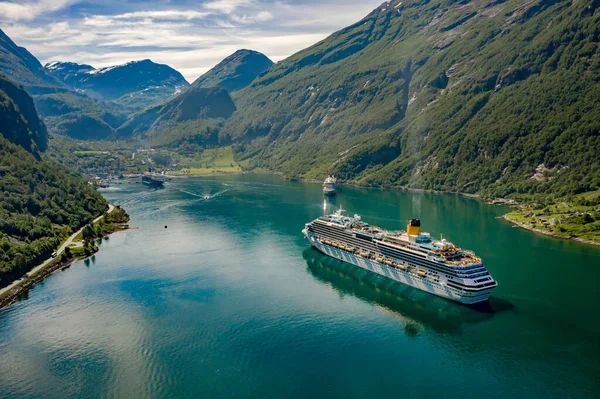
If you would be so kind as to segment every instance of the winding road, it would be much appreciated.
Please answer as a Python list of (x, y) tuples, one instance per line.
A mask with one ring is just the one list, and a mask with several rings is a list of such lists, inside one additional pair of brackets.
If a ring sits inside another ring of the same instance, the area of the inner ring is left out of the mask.
[[(46, 260), (41, 264), (37, 266), (28, 272), (29, 277), (34, 275), (47, 266), (57, 257), (63, 253), (67, 247), (72, 246), (79, 246), (83, 244), (74, 243), (74, 239), (82, 232), (85, 226), (76, 232), (71, 235), (59, 248), (56, 252), (56, 257), (51, 257)], [(12, 284), (4, 288), (0, 289), (0, 295), (11, 290), (19, 285), (23, 280), (15, 280)], [(104, 215), (102, 215), (93, 220), (92, 225), (104, 218)], [(109, 208), (107, 214), (112, 212), (115, 208), (112, 204), (108, 204)]]

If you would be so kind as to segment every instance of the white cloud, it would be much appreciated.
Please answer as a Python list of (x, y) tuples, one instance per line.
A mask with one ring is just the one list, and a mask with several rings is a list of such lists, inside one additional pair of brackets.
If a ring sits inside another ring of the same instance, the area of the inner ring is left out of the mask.
[(32, 20), (44, 13), (57, 11), (66, 7), (76, 2), (76, 0), (37, 0), (39, 1), (22, 2), (16, 3), (14, 2), (0, 1), (0, 15), (2, 19), (14, 21), (25, 20)]
[(126, 13), (115, 16), (111, 18), (118, 19), (130, 19), (145, 18), (158, 19), (171, 20), (186, 19), (184, 20), (201, 19), (211, 14), (207, 12), (200, 12), (192, 10), (163, 10), (161, 11), (141, 11)]
[[(240, 48), (248, 48), (264, 53), (274, 61), (279, 61), (325, 38), (334, 31), (357, 21), (379, 4), (382, 0), (326, 0), (311, 5), (276, 2), (267, 4), (264, 0), (219, 0), (191, 9), (176, 8), (175, 2), (169, 2), (169, 9), (140, 8), (114, 15), (100, 13), (72, 15), (68, 20), (53, 20), (45, 24), (46, 18), (40, 18), (29, 21), (3, 23), (3, 29), (19, 45), (25, 47), (44, 63), (53, 60), (70, 61), (92, 65), (98, 68), (149, 58), (156, 62), (167, 64), (180, 71), (190, 82)], [(155, 7), (157, 2), (148, 3)]]
[(207, 9), (221, 12), (227, 14), (234, 12), (237, 8), (251, 4), (251, 0), (217, 0), (205, 4), (204, 7)]
[(232, 15), (231, 20), (238, 23), (245, 24), (261, 22), (266, 22), (275, 18), (269, 11), (262, 11), (257, 14), (252, 16), (242, 15), (244, 16)]

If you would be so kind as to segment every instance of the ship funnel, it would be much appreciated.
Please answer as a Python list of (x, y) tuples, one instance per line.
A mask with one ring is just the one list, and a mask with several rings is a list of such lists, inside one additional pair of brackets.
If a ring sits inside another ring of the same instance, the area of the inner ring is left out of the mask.
[(407, 235), (410, 236), (415, 235), (419, 235), (420, 233), (420, 228), (421, 224), (419, 219), (410, 219), (407, 226)]

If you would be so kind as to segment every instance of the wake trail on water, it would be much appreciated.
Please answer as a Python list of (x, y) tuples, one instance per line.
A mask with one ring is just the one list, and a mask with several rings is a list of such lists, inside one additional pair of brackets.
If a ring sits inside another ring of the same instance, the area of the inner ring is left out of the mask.
[(214, 194), (205, 195), (194, 193), (186, 190), (180, 189), (176, 189), (179, 191), (186, 194), (203, 199), (207, 200), (216, 198), (222, 195), (228, 191), (230, 191), (227, 189), (218, 192)]

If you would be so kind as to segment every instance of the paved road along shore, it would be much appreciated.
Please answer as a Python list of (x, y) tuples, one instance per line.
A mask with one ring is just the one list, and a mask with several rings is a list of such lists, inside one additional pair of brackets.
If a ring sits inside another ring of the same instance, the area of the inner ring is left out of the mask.
[[(81, 233), (85, 227), (85, 226), (76, 232), (71, 235), (59, 248), (56, 252), (56, 257), (62, 254), (67, 247), (74, 244), (73, 239), (74, 241), (75, 237)], [(32, 276), (42, 270), (52, 262), (56, 258), (50, 257), (42, 263), (31, 270), (27, 275)], [(16, 287), (20, 284), (22, 280), (15, 280), (12, 284), (0, 290), (0, 296), (5, 293), (8, 292)], [(94, 224), (101, 220), (105, 216), (102, 215), (94, 219), (92, 223)], [(107, 213), (111, 213), (114, 209), (114, 205), (110, 204)]]

